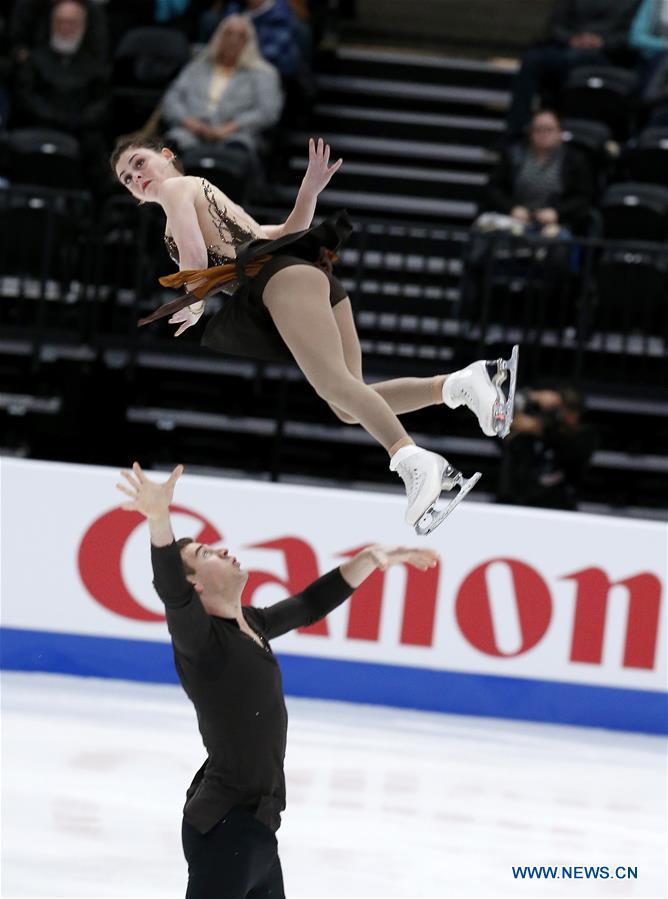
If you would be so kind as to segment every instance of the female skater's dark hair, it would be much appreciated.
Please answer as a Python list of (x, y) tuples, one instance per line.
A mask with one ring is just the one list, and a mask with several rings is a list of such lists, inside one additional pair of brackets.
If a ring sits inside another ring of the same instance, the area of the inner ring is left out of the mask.
[(188, 565), (187, 565), (180, 551), (186, 546), (194, 542), (193, 538), (188, 537), (184, 537), (177, 540), (175, 542), (181, 556), (182, 561), (184, 569), (186, 576), (195, 576), (195, 571)]
[[(121, 156), (125, 152), (130, 149), (145, 149), (160, 152), (166, 147), (165, 141), (158, 137), (143, 137), (139, 135), (132, 136), (132, 135), (121, 139), (117, 142), (110, 156), (110, 165), (112, 170), (116, 175), (116, 167)], [(175, 155), (172, 162), (175, 167), (181, 174), (185, 173), (183, 166), (179, 158)]]

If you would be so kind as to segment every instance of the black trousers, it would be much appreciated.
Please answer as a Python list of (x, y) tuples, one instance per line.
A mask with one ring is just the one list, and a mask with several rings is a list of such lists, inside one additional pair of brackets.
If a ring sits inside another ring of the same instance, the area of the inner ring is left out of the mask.
[(285, 899), (281, 866), (277, 850), (277, 841), (273, 831), (254, 817), (251, 811), (236, 806), (206, 834), (201, 834), (184, 819), (182, 826), (182, 840), (184, 853), (188, 864), (188, 883), (186, 899)]

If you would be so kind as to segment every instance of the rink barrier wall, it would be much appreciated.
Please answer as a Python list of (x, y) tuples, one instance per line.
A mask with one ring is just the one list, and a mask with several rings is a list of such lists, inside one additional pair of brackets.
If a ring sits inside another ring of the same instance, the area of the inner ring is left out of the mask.
[[(668, 704), (665, 694), (613, 688), (410, 668), (277, 653), (286, 694), (314, 698), (411, 708), (427, 711), (494, 717), (500, 716), (513, 719), (628, 730), (658, 734), (668, 734)], [(81, 676), (161, 683), (178, 683), (170, 645), (159, 643), (1, 628), (2, 667), (11, 670), (60, 673)]]
[[(402, 496), (186, 475), (179, 482), (171, 511), (175, 534), (229, 548), (249, 573), (242, 600), (260, 608), (295, 593), (369, 544), (431, 546), (439, 555), (439, 565), (424, 572), (402, 565), (371, 575), (351, 598), (316, 625), (287, 633), (271, 643), (281, 662), (288, 694), (470, 714), (663, 733), (667, 731), (666, 616), (665, 588), (668, 529), (663, 523), (464, 502), (447, 522), (426, 538), (418, 538), (402, 524), (405, 501)], [(3, 514), (2, 545), (1, 666), (10, 669), (174, 683), (176, 678), (163, 608), (151, 585), (148, 525), (140, 514), (123, 511), (115, 486), (119, 473), (108, 468), (0, 458)]]

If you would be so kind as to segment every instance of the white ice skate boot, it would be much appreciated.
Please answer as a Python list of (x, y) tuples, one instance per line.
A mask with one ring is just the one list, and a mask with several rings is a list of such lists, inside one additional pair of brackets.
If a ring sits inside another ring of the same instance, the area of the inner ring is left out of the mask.
[[(478, 471), (468, 480), (443, 457), (413, 445), (400, 448), (391, 458), (390, 469), (397, 472), (404, 482), (407, 491), (408, 505), (405, 516), (406, 523), (414, 527), (417, 534), (421, 536), (428, 534), (441, 524), (480, 479), (481, 475)], [(436, 509), (435, 505), (442, 490), (452, 490), (459, 487), (458, 492), (444, 509)]]
[[(495, 361), (478, 361), (446, 377), (442, 393), (444, 404), (453, 409), (465, 404), (477, 416), (481, 429), (486, 436), (506, 437), (510, 431), (513, 415), (519, 347), (515, 345), (509, 360), (499, 359)], [(507, 395), (503, 393), (502, 386), (510, 375)], [(490, 368), (495, 371), (490, 377)]]

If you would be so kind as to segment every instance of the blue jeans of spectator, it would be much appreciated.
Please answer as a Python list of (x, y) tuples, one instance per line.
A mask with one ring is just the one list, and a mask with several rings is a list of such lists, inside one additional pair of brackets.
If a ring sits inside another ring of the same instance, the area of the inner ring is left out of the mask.
[(583, 50), (555, 45), (544, 45), (531, 48), (523, 56), (520, 69), (515, 78), (513, 85), (513, 94), (507, 121), (509, 130), (512, 135), (520, 135), (531, 119), (533, 99), (536, 93), (544, 94), (549, 91), (554, 105), (571, 69), (587, 65), (610, 65), (610, 60), (601, 50)]

